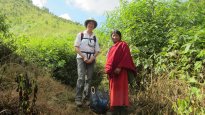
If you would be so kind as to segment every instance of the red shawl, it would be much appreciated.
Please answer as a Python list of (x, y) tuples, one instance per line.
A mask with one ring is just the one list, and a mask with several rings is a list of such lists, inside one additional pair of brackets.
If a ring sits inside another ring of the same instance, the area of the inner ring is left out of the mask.
[[(121, 41), (116, 43), (110, 48), (110, 49), (108, 53), (105, 68), (105, 72), (109, 75), (110, 93), (110, 106), (127, 106), (129, 105), (128, 96), (128, 79), (127, 70), (132, 70), (130, 71), (136, 72), (134, 63), (133, 62), (130, 51), (128, 46), (125, 42)], [(113, 71), (117, 68), (121, 68), (121, 71), (119, 75), (115, 75)]]

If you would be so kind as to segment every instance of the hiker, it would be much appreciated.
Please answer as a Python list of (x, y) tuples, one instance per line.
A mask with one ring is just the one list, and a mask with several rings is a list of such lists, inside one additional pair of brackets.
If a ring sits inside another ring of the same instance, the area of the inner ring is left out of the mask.
[(132, 59), (129, 47), (128, 47), (127, 43), (121, 40), (122, 39), (121, 32), (118, 30), (114, 30), (111, 34), (111, 38), (114, 44), (113, 45), (109, 50), (107, 56), (107, 58), (105, 66), (105, 73), (108, 74), (109, 83), (110, 97), (110, 111), (115, 115), (126, 115), (128, 114), (127, 107), (129, 106), (128, 93), (128, 72), (130, 71), (134, 73), (136, 73), (135, 66)]
[(77, 52), (77, 67), (78, 77), (76, 87), (76, 93), (75, 102), (77, 106), (82, 106), (84, 101), (86, 105), (89, 105), (90, 89), (90, 85), (94, 71), (94, 67), (96, 58), (100, 51), (100, 46), (99, 48), (98, 40), (93, 32), (93, 31), (97, 26), (97, 22), (93, 19), (87, 19), (84, 24), (86, 28), (86, 30), (82, 32), (78, 33), (74, 44), (76, 52)]

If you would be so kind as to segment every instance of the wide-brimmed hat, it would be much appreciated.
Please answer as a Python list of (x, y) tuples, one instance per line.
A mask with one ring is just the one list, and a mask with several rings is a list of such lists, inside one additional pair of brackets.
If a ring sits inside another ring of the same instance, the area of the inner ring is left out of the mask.
[(97, 23), (94, 19), (90, 18), (91, 19), (87, 19), (84, 24), (86, 28), (88, 26), (86, 25), (90, 22), (94, 22), (94, 28), (98, 27), (97, 26)]

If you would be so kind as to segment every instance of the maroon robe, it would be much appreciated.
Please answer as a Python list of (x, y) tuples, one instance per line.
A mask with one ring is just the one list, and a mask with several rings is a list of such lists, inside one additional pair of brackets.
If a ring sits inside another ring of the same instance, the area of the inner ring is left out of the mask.
[[(108, 53), (105, 67), (105, 71), (108, 75), (109, 76), (110, 100), (110, 106), (129, 106), (128, 93), (128, 77), (127, 70), (132, 70), (130, 71), (136, 72), (134, 63), (133, 62), (130, 51), (128, 46), (125, 42), (121, 41), (120, 41), (116, 43), (110, 48), (110, 49)], [(114, 74), (114, 70), (117, 68), (121, 68), (121, 73), (120, 71), (119, 75)]]

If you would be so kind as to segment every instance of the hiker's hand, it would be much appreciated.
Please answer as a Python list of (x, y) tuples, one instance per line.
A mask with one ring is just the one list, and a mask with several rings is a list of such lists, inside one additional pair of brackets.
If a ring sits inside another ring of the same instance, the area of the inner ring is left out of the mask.
[(90, 59), (86, 61), (87, 64), (91, 64), (92, 62), (92, 60)]
[(90, 63), (89, 60), (84, 61), (85, 63), (89, 64)]
[(84, 62), (88, 61), (87, 57), (82, 57), (82, 58)]
[(95, 61), (95, 57), (93, 55), (90, 59), (92, 62)]
[(95, 57), (93, 56), (85, 63), (89, 64), (92, 63), (95, 59)]
[(114, 71), (114, 73), (118, 75), (121, 71), (121, 68), (116, 68)]

